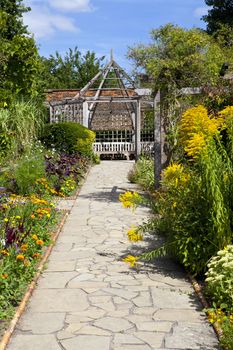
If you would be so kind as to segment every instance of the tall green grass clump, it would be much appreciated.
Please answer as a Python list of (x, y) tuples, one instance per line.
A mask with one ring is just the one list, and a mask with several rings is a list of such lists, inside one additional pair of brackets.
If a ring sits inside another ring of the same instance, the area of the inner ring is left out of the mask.
[(148, 191), (152, 191), (154, 186), (154, 163), (152, 159), (148, 157), (142, 156), (137, 162), (134, 166), (133, 168), (128, 175), (128, 179), (133, 183), (136, 183), (140, 185), (144, 190)]
[(44, 122), (44, 117), (42, 109), (36, 105), (33, 101), (13, 101), (9, 108), (0, 108), (0, 156), (4, 157), (8, 154), (18, 157), (21, 154), (28, 148), (32, 147)]

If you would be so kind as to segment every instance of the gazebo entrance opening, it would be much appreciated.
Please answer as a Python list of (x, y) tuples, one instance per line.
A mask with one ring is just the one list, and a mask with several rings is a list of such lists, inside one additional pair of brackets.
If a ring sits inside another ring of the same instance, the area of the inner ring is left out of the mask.
[(69, 121), (77, 122), (95, 131), (96, 135), (96, 139), (94, 145), (94, 152), (103, 157), (109, 156), (116, 158), (122, 156), (128, 159), (138, 158), (141, 152), (153, 153), (154, 140), (153, 111), (153, 102), (150, 89), (138, 89), (133, 81), (121, 67), (111, 57), (111, 60), (104, 69), (99, 72), (82, 90), (49, 90), (47, 97), (50, 107), (50, 122)]

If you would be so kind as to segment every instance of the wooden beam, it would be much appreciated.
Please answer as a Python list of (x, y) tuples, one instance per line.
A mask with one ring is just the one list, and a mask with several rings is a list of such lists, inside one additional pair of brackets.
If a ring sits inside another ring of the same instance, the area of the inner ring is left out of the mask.
[(161, 95), (160, 91), (158, 91), (155, 97), (154, 102), (154, 139), (155, 137), (154, 146), (154, 184), (155, 190), (158, 190), (160, 186), (161, 179), (162, 165), (162, 139), (161, 132), (162, 128), (161, 117), (161, 109), (160, 105), (161, 101)]
[(141, 139), (140, 141), (141, 135), (141, 104), (139, 100), (137, 103), (137, 108), (135, 124), (135, 154), (136, 162), (139, 158), (141, 153)]

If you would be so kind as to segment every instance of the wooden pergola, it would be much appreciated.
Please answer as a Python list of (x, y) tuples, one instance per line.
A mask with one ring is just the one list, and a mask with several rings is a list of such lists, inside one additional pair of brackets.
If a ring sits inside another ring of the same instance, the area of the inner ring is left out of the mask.
[(153, 104), (152, 100), (148, 96), (150, 93), (149, 89), (137, 89), (133, 80), (128, 75), (116, 62), (111, 53), (111, 60), (90, 82), (73, 96), (60, 101), (50, 102), (50, 122), (67, 121), (76, 121), (93, 130), (114, 128), (119, 130), (122, 129), (132, 130), (132, 140), (129, 142), (111, 142), (107, 144), (103, 142), (96, 142), (94, 146), (97, 153), (133, 153), (138, 160), (142, 148), (146, 146), (141, 143), (141, 104), (147, 105), (150, 109)]

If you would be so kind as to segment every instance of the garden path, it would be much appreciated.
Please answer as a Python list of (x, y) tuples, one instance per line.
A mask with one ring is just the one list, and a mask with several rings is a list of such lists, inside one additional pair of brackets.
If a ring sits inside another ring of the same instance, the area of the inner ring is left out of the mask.
[(134, 214), (128, 209), (124, 209), (118, 200), (119, 194), (135, 187), (127, 181), (127, 174), (133, 163), (128, 161), (103, 162), (99, 165), (93, 167), (74, 205), (51, 255), (46, 269), (40, 279), (26, 310), (19, 323), (8, 346), (8, 350), (146, 350), (154, 349), (205, 350), (218, 349), (218, 343), (212, 327), (208, 324), (190, 284), (181, 268), (167, 259), (158, 259), (154, 265), (142, 266), (137, 271), (129, 268), (128, 264), (122, 262), (122, 256), (130, 252), (131, 246), (127, 240), (125, 232), (133, 224), (141, 223), (149, 213), (147, 208), (139, 207)]

